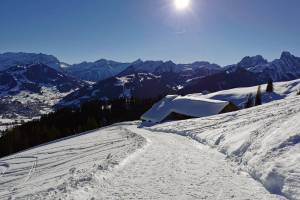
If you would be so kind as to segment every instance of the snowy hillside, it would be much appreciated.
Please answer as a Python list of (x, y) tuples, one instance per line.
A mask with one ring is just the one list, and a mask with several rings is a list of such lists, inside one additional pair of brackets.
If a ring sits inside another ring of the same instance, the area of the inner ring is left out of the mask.
[(226, 114), (190, 120), (171, 122), (144, 128), (137, 128), (139, 122), (131, 122), (118, 124), (88, 133), (60, 140), (34, 148), (0, 159), (0, 199), (125, 199), (206, 199), (210, 200), (223, 199), (300, 199), (300, 140), (298, 123), (300, 116), (300, 96), (289, 98), (249, 109)]
[(52, 109), (52, 106), (69, 93), (87, 84), (82, 81), (78, 80), (52, 68), (42, 64), (34, 64), (36, 65), (20, 66), (11, 67), (3, 71), (0, 71), (0, 128), (2, 129), (13, 124), (19, 124), (23, 121), (27, 121), (39, 117), (43, 114), (49, 113)]
[(94, 195), (93, 191), (100, 187), (102, 178), (107, 170), (111, 170), (112, 167), (119, 164), (130, 153), (141, 147), (145, 141), (142, 137), (126, 130), (125, 125), (117, 125), (78, 136), (68, 138), (35, 148), (24, 152), (0, 159), (0, 199), (81, 199), (91, 199)]
[(127, 97), (137, 97), (143, 99), (156, 97), (160, 95), (165, 95), (169, 93), (174, 93), (176, 90), (178, 81), (178, 75), (173, 73), (168, 75), (160, 76), (149, 73), (138, 73), (134, 74), (120, 77), (115, 77), (101, 81), (100, 81), (93, 85), (84, 87), (79, 90), (72, 93), (64, 98), (58, 103), (57, 107), (66, 106), (78, 106), (80, 103), (93, 100), (102, 99), (117, 99)]
[[(207, 95), (195, 94), (192, 95), (200, 96), (204, 98), (214, 99), (217, 100), (230, 101), (234, 103), (236, 105), (242, 108), (247, 100), (248, 95), (251, 94), (256, 95), (257, 90), (258, 86), (254, 86), (252, 87), (246, 87), (230, 89), (208, 94)], [(262, 90), (263, 94), (262, 97), (263, 103), (267, 103), (276, 100), (280, 100), (286, 98), (295, 96), (300, 89), (300, 79), (284, 82), (278, 82), (274, 83), (274, 92), (272, 93), (266, 93), (265, 90), (267, 86), (266, 84), (261, 85)]]
[(72, 200), (109, 199), (204, 199), (212, 200), (221, 199), (260, 199), (281, 200), (286, 199), (279, 196), (270, 194), (262, 185), (238, 170), (236, 165), (226, 160), (225, 156), (210, 148), (185, 137), (174, 134), (159, 132), (153, 132), (137, 128), (137, 122), (114, 125), (100, 130), (54, 142), (7, 157), (0, 159), (1, 180), (0, 178), (0, 199), (68, 199)]
[(204, 118), (166, 123), (148, 128), (150, 131), (173, 133), (193, 138), (203, 144), (207, 144), (226, 155), (228, 159), (234, 161), (239, 167), (241, 171), (246, 171), (255, 179), (261, 182), (270, 192), (282, 195), (290, 199), (300, 199), (300, 128), (299, 124), (300, 116), (300, 96), (295, 96), (283, 100), (277, 101), (261, 106), (243, 110), (236, 112)]
[(34, 93), (27, 91), (21, 91), (19, 94), (2, 96), (0, 98), (0, 131), (5, 130), (10, 127), (21, 124), (25, 122), (30, 121), (34, 119), (38, 119), (41, 115), (49, 113), (54, 111), (53, 106), (71, 92), (64, 93), (59, 91), (54, 87), (42, 87), (40, 93)]

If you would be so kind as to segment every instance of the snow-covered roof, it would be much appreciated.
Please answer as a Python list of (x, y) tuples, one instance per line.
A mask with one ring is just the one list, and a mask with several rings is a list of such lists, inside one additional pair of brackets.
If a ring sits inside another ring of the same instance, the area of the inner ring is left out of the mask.
[(140, 117), (142, 120), (154, 122), (155, 123), (163, 121), (166, 117), (172, 113), (176, 113), (188, 116), (195, 117), (203, 117), (218, 114), (229, 104), (229, 102), (202, 98), (200, 95), (192, 95), (182, 96), (172, 95), (168, 95), (160, 101), (152, 106), (153, 107)]

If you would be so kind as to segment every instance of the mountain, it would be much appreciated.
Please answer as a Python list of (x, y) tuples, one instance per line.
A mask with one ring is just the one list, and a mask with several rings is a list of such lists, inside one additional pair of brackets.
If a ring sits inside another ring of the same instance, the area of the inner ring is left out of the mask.
[(41, 54), (43, 53), (38, 54), (34, 53), (25, 53), (21, 52), (17, 53), (10, 52), (6, 53), (0, 54), (0, 71), (2, 71), (14, 66), (18, 66), (18, 65), (22, 66), (36, 64), (43, 64), (48, 66), (57, 70), (61, 70), (61, 64), (59, 60), (55, 57), (51, 55)]
[(275, 81), (286, 81), (295, 79), (300, 78), (300, 58), (293, 55), (290, 52), (284, 51), (281, 55), (279, 59), (276, 59), (270, 62), (269, 62), (261, 56), (259, 55), (252, 57), (246, 56), (248, 57), (243, 58), (239, 63), (225, 67), (227, 71), (231, 72), (235, 70), (239, 67), (243, 68), (258, 75), (261, 80), (266, 80), (271, 79)]
[(63, 69), (65, 70), (70, 74), (83, 80), (95, 82), (103, 80), (115, 76), (127, 68), (130, 64), (131, 63), (122, 63), (109, 60), (102, 59), (95, 62), (83, 62), (79, 64), (69, 65), (71, 66), (67, 66)]
[[(143, 98), (151, 98), (161, 95), (178, 93), (179, 94), (184, 94), (203, 92), (212, 92), (239, 87), (247, 87), (266, 83), (270, 78), (274, 81), (286, 81), (300, 78), (300, 59), (288, 52), (283, 52), (280, 58), (270, 62), (259, 55), (251, 57), (250, 56), (244, 57), (241, 61), (236, 64), (224, 67), (223, 68), (218, 65), (207, 62), (196, 62), (189, 64), (176, 64), (171, 61), (164, 62), (162, 61), (145, 61), (139, 60), (131, 64), (123, 71), (115, 77), (99, 82), (94, 86), (77, 91), (63, 99), (62, 105), (78, 104), (79, 102), (86, 101), (97, 98), (107, 98), (112, 99), (119, 98), (125, 95)], [(119, 84), (120, 79), (128, 81), (123, 84)]]
[(282, 52), (280, 59), (275, 59), (275, 60), (271, 62), (266, 64), (258, 65), (249, 68), (248, 70), (257, 74), (260, 74), (261, 79), (271, 78), (275, 81), (284, 81), (296, 79), (300, 77), (300, 58), (295, 56), (288, 52)]
[(223, 70), (222, 69), (219, 65), (218, 65), (203, 61), (201, 62), (195, 62), (191, 64), (175, 64), (174, 62), (170, 61), (165, 62), (161, 61), (144, 61), (138, 60), (118, 75), (118, 76), (122, 76), (137, 73), (151, 73), (156, 75), (160, 75), (164, 73), (177, 73), (182, 76), (193, 78), (197, 76), (203, 77), (208, 75), (217, 73)]
[(246, 87), (264, 83), (264, 81), (258, 78), (256, 74), (245, 69), (241, 67), (239, 67), (235, 70), (229, 73), (227, 72), (229, 71), (224, 71), (213, 75), (207, 76), (203, 78), (190, 81), (188, 85), (187, 85), (182, 89), (177, 92), (181, 94), (186, 94), (202, 92), (214, 92), (222, 90), (229, 89), (237, 87)]
[[(0, 72), (0, 119), (9, 119), (13, 119), (12, 123), (20, 123), (21, 120), (30, 120), (41, 115), (52, 111), (52, 106), (65, 96), (71, 92), (86, 85), (84, 82), (76, 79), (43, 64), (34, 64), (32, 65), (11, 67)], [(1, 120), (0, 121), (1, 126)]]
[(66, 105), (77, 105), (85, 101), (104, 98), (113, 99), (124, 97), (135, 97), (143, 99), (147, 98), (151, 98), (176, 92), (187, 84), (188, 81), (205, 77), (212, 74), (216, 74), (223, 71), (221, 67), (215, 64), (211, 64), (208, 62), (197, 62), (190, 64), (176, 64), (171, 61), (164, 62), (162, 61), (145, 61), (137, 60), (129, 66), (117, 76), (97, 82), (97, 84), (83, 88), (65, 97), (59, 104), (59, 106)]
[(111, 99), (126, 98), (135, 97), (143, 99), (147, 98), (151, 98), (176, 92), (178, 83), (180, 78), (177, 73), (165, 73), (159, 76), (149, 73), (137, 73), (133, 74), (119, 77), (114, 77), (101, 81), (100, 81), (93, 85), (84, 87), (72, 93), (64, 98), (58, 103), (57, 107), (69, 106), (78, 105), (83, 102), (92, 100), (101, 99)]
[(259, 65), (267, 64), (269, 62), (260, 55), (256, 55), (258, 56), (251, 56), (253, 57), (248, 56), (244, 57), (237, 65), (243, 68), (247, 69), (251, 67), (253, 67)]
[(18, 66), (12, 67), (0, 72), (0, 95), (2, 96), (6, 94), (11, 95), (16, 94), (22, 91), (26, 90), (35, 93), (40, 93), (42, 87), (55, 87), (60, 92), (69, 92), (70, 90), (78, 88), (84, 85), (83, 82), (76, 79), (43, 64), (33, 64), (35, 65), (22, 66)]
[(204, 78), (192, 80), (183, 88), (178, 92), (184, 94), (193, 93), (207, 91), (211, 92), (215, 92), (221, 90), (229, 89), (237, 87), (245, 87), (252, 86), (265, 83), (271, 79), (276, 82), (281, 81), (287, 81), (296, 79), (300, 77), (300, 58), (295, 56), (288, 52), (282, 52), (280, 58), (273, 61), (269, 62), (260, 55), (251, 57), (248, 56), (242, 59), (239, 63), (232, 65), (224, 67), (224, 71), (219, 73), (204, 77)]

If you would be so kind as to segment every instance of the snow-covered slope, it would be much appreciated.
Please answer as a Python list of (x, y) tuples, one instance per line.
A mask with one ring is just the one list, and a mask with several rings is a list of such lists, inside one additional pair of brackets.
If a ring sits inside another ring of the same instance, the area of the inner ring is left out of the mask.
[(0, 199), (81, 199), (93, 199), (94, 192), (101, 187), (101, 182), (105, 182), (104, 174), (122, 161), (129, 154), (142, 146), (146, 141), (140, 136), (128, 131), (125, 126), (120, 124), (81, 135), (63, 139), (49, 144), (39, 146), (39, 147), (0, 159)]
[[(42, 64), (36, 64), (32, 65), (11, 67), (3, 71), (0, 71), (0, 116), (3, 120), (12, 119), (14, 124), (18, 124), (24, 121), (30, 120), (52, 111), (52, 106), (69, 93), (85, 85), (85, 83), (47, 66)], [(1, 123), (0, 119), (0, 126), (6, 126), (11, 124), (5, 123)]]
[(26, 65), (39, 64), (43, 64), (53, 68), (57, 70), (61, 70), (61, 64), (59, 60), (55, 57), (51, 55), (41, 54), (43, 53), (38, 54), (34, 53), (25, 53), (21, 52), (17, 53), (10, 52), (6, 53), (0, 54), (0, 71), (19, 65), (23, 66)]
[(226, 155), (231, 160), (236, 162), (242, 171), (246, 171), (254, 178), (261, 182), (270, 192), (282, 195), (290, 199), (300, 199), (300, 123), (300, 96), (296, 96), (277, 101), (260, 106), (231, 113), (204, 118), (166, 123), (154, 126), (148, 129), (154, 131), (173, 133), (191, 137), (196, 140), (215, 148)]
[(106, 128), (41, 146), (7, 157), (0, 159), (1, 180), (0, 178), (0, 199), (68, 199), (76, 200), (105, 199), (171, 199), (204, 199), (211, 200), (222, 199), (226, 200), (233, 199), (259, 199), (282, 200), (286, 199), (279, 196), (270, 194), (262, 185), (251, 178), (246, 174), (237, 171), (237, 166), (226, 160), (225, 156), (210, 148), (187, 138), (173, 134), (158, 132), (153, 132), (137, 128), (137, 123), (123, 123)]
[[(247, 100), (249, 94), (251, 94), (255, 96), (258, 88), (258, 86), (254, 86), (252, 87), (248, 87), (236, 88), (228, 90), (223, 90), (218, 92), (212, 93), (206, 95), (196, 94), (192, 94), (197, 96), (199, 95), (204, 98), (227, 101), (233, 102), (236, 105), (242, 108)], [(300, 79), (284, 82), (278, 82), (274, 83), (274, 92), (272, 93), (266, 93), (265, 91), (267, 86), (266, 84), (262, 85), (261, 86), (263, 94), (262, 97), (263, 103), (267, 103), (273, 101), (295, 96), (300, 89)]]
[(79, 90), (74, 92), (67, 96), (57, 105), (58, 107), (65, 106), (77, 106), (83, 102), (99, 99), (115, 99), (131, 97), (135, 97), (143, 99), (156, 97), (160, 95), (165, 95), (169, 93), (175, 93), (177, 84), (179, 81), (178, 74), (172, 73), (165, 74), (164, 76), (160, 76), (149, 73), (136, 73), (138, 74), (126, 75), (128, 76), (115, 77), (98, 82), (94, 85), (85, 87)]

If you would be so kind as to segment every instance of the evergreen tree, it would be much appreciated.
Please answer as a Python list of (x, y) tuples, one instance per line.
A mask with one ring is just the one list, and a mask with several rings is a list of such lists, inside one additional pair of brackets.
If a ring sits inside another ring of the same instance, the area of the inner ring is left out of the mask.
[(249, 95), (248, 93), (247, 100), (245, 103), (244, 108), (249, 108), (254, 106), (254, 99), (252, 93), (250, 93)]
[(274, 92), (273, 81), (274, 80), (270, 79), (267, 84), (266, 91), (266, 92), (270, 93)]
[(98, 128), (98, 124), (96, 120), (94, 119), (96, 118), (90, 117), (89, 117), (86, 124), (86, 130), (92, 130)]
[(262, 99), (261, 86), (259, 85), (258, 87), (256, 96), (255, 101), (255, 106), (262, 105)]

